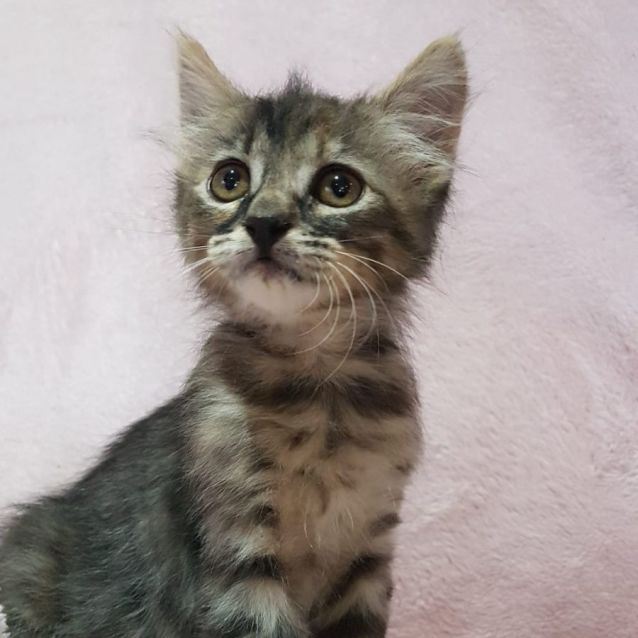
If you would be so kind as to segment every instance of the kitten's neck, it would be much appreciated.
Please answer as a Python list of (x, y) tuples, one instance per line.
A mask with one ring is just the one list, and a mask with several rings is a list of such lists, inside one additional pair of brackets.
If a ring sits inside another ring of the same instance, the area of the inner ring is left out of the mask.
[[(318, 319), (303, 325), (274, 326), (245, 321), (237, 317), (228, 317), (217, 325), (204, 348), (199, 362), (191, 378), (191, 383), (203, 387), (214, 386), (220, 381), (234, 392), (249, 399), (252, 404), (287, 402), (292, 397), (307, 396), (309, 401), (321, 388), (343, 392), (346, 387), (368, 387), (372, 385), (413, 388), (412, 373), (402, 345), (398, 317), (394, 312), (392, 318), (385, 309), (378, 312), (374, 322), (371, 315), (364, 314), (364, 307), (355, 306), (355, 312), (346, 314), (335, 321), (336, 313), (317, 326)], [(359, 314), (355, 324), (354, 316), (358, 310)]]
[(355, 355), (361, 348), (372, 351), (379, 343), (399, 340), (401, 336), (401, 325), (404, 313), (400, 304), (396, 302), (392, 304), (385, 302), (371, 306), (367, 299), (358, 299), (352, 304), (331, 309), (321, 308), (303, 313), (296, 320), (286, 323), (272, 323), (239, 316), (231, 316), (222, 324), (225, 330), (231, 330), (252, 339), (266, 351), (270, 351), (276, 354), (305, 355), (306, 359), (319, 358), (331, 355), (345, 357)]

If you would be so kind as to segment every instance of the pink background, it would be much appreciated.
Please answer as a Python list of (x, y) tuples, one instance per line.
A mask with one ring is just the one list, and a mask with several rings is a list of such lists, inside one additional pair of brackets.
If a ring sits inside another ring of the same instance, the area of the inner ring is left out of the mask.
[(415, 355), (421, 376), (428, 447), (426, 462), (409, 495), (397, 569), (398, 588), (391, 635), (395, 638), (560, 638), (637, 637), (638, 633), (638, 75), (636, 48), (638, 5), (634, 0), (543, 0), (286, 1), (4, 0), (0, 9), (0, 164), (1, 172), (0, 279), (0, 505), (29, 497), (75, 478), (116, 431), (175, 393), (193, 362), (206, 324), (182, 274), (170, 230), (170, 156), (153, 138), (174, 138), (176, 100), (171, 30), (179, 24), (203, 40), (222, 69), (250, 90), (281, 83), (291, 64), (305, 68), (321, 87), (344, 94), (384, 84), (432, 38), (460, 29), (467, 49), (475, 96), (461, 143), (462, 172), (431, 289), (419, 291)]

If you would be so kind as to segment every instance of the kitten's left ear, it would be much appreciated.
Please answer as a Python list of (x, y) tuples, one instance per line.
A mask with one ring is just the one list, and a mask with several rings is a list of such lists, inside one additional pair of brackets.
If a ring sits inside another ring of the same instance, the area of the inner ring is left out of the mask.
[(179, 72), (179, 84), (181, 115), (181, 122), (183, 126), (196, 124), (203, 118), (217, 115), (230, 108), (237, 105), (245, 100), (245, 95), (230, 82), (218, 69), (199, 42), (183, 32), (179, 32), (177, 37)]
[(402, 115), (410, 128), (421, 138), (434, 144), (452, 158), (455, 154), (468, 92), (468, 83), (464, 52), (458, 39), (453, 36), (434, 41), (412, 62), (388, 88), (377, 97), (386, 112)]

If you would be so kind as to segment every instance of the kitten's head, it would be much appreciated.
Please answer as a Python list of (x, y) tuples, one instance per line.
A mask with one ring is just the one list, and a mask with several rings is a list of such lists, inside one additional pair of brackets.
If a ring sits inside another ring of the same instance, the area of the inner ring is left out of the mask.
[(433, 43), (405, 69), (395, 82), (380, 94), (345, 100), (315, 92), (303, 79), (293, 76), (281, 92), (250, 98), (222, 76), (199, 43), (186, 36), (179, 36), (181, 135), (176, 207), (178, 226), (185, 252), (205, 292), (234, 315), (267, 323), (292, 323), (306, 312), (338, 298), (348, 303), (359, 297), (400, 294), (406, 281), (423, 274), (434, 247), (436, 232), (447, 196), (467, 92), (467, 82), (463, 51), (457, 39), (447, 38)]

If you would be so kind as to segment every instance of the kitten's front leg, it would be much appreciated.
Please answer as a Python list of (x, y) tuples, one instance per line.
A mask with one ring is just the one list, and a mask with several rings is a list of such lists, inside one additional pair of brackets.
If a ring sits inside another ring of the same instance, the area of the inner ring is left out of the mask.
[(210, 636), (216, 638), (307, 638), (309, 634), (306, 623), (287, 591), (285, 577), (278, 555), (280, 547), (278, 511), (273, 507), (272, 482), (274, 469), (270, 461), (257, 450), (246, 433), (244, 424), (227, 419), (214, 430), (198, 431), (197, 454), (192, 473), (199, 507), (203, 558), (208, 579), (202, 622)]
[(274, 512), (263, 500), (237, 519), (227, 533), (227, 537), (215, 547), (216, 556), (210, 560), (211, 570), (216, 576), (215, 592), (207, 615), (209, 619), (208, 625), (215, 628), (213, 635), (217, 638), (307, 638), (309, 633), (286, 589), (284, 574), (277, 557), (278, 543), (273, 525)]
[(213, 608), (215, 630), (213, 634), (214, 638), (306, 638), (308, 635), (281, 583), (263, 576), (253, 576), (235, 582), (218, 598)]
[(357, 558), (326, 600), (319, 625), (314, 634), (314, 638), (383, 638), (386, 634), (389, 604), (392, 593), (392, 586), (389, 565), (390, 559), (388, 555), (370, 553)]

